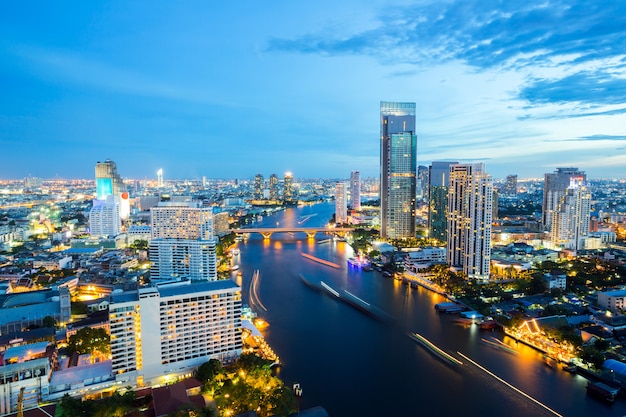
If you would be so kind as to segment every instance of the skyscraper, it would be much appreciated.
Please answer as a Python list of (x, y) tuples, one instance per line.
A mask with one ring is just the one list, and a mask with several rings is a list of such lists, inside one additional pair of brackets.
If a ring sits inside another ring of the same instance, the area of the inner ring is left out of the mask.
[(380, 153), (381, 161), (380, 211), (381, 223), (380, 235), (384, 238), (409, 238), (415, 236), (416, 163), (417, 137), (415, 133), (415, 117), (416, 107), (415, 103), (384, 102), (380, 102), (381, 131), (381, 149)]
[(285, 203), (293, 203), (295, 200), (295, 191), (293, 183), (293, 176), (290, 172), (286, 172), (284, 178), (283, 199)]
[(345, 182), (337, 182), (335, 188), (335, 223), (342, 224), (347, 222), (347, 186)]
[(559, 168), (553, 173), (546, 173), (545, 175), (543, 199), (542, 209), (543, 225), (545, 230), (551, 231), (553, 213), (558, 209), (558, 205), (570, 184), (573, 177), (580, 177), (585, 184), (586, 182), (586, 175), (584, 171), (579, 171), (578, 168), (571, 167), (567, 168)]
[(108, 195), (105, 200), (94, 200), (92, 209), (90, 210), (89, 217), (90, 236), (94, 238), (102, 238), (113, 237), (119, 235), (121, 230), (120, 207), (119, 199), (112, 195)]
[(110, 195), (119, 196), (122, 192), (126, 192), (127, 189), (122, 179), (118, 173), (116, 163), (108, 159), (103, 162), (97, 162), (95, 168), (96, 194), (96, 200), (106, 200), (106, 197)]
[(517, 195), (517, 182), (518, 176), (516, 175), (509, 175), (506, 177), (506, 181), (500, 192), (500, 194), (505, 195), (509, 195), (513, 196)]
[(450, 173), (450, 166), (457, 164), (459, 162), (445, 161), (434, 161), (429, 168), (428, 176), (429, 182), (426, 193), (429, 202), (428, 221), (429, 236), (446, 243), (447, 237), (448, 186)]
[(217, 279), (216, 251), (216, 241), (214, 234), (212, 208), (203, 207), (197, 202), (179, 202), (165, 203), (161, 202), (159, 206), (151, 208), (152, 226), (152, 233), (150, 245), (151, 275), (151, 280), (156, 281), (183, 280), (200, 280), (213, 281)]
[(162, 187), (164, 186), (163, 174), (163, 170), (162, 168), (158, 170), (157, 171), (157, 187), (161, 188)]
[(590, 217), (591, 194), (586, 186), (585, 181), (582, 176), (573, 176), (571, 180), (570, 185), (566, 190), (557, 205), (557, 210), (552, 213), (551, 240), (555, 248), (562, 248), (567, 249), (580, 250), (584, 248), (585, 238), (589, 235)]
[(447, 261), (452, 266), (460, 267), (469, 279), (475, 279), (481, 281), (488, 281), (490, 272), (490, 248), (493, 188), (492, 180), (484, 170), (484, 164), (457, 164), (450, 166), (448, 201)]
[(354, 210), (360, 211), (361, 207), (361, 198), (360, 194), (361, 192), (361, 188), (360, 171), (352, 171), (350, 177), (350, 207)]
[(269, 180), (269, 184), (270, 200), (274, 201), (278, 200), (278, 182), (279, 184), (278, 178), (276, 174), (271, 174)]
[(261, 200), (263, 197), (264, 179), (262, 174), (258, 174), (255, 176), (254, 183), (254, 199), (259, 200)]

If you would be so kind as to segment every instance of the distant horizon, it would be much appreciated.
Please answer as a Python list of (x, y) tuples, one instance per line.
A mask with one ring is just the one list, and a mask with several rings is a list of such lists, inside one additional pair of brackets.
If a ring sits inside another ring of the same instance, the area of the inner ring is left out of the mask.
[(496, 179), (512, 174), (535, 179), (562, 166), (575, 166), (594, 178), (626, 178), (626, 31), (626, 2), (615, 0), (596, 2), (538, 0), (487, 2), (480, 0), (359, 0), (302, 2), (274, 1), (204, 2), (193, 0), (184, 7), (174, 2), (123, 1), (79, 2), (69, 8), (38, 0), (6, 3), (0, 16), (0, 70), (4, 88), (0, 100), (0, 178), (49, 177), (79, 178), (91, 172), (96, 161), (109, 158), (117, 162), (121, 176), (151, 178), (159, 167), (164, 169), (166, 178), (250, 178), (258, 172), (293, 172), (298, 178), (344, 178), (357, 169), (366, 177), (377, 177), (380, 163), (380, 101), (416, 103), (417, 164), (426, 165), (441, 159), (486, 163), (486, 172)]

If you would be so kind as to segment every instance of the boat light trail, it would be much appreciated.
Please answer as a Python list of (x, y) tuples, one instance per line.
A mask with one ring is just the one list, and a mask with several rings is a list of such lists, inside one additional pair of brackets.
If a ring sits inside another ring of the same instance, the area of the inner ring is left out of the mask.
[(457, 353), (466, 360), (493, 377), (510, 388), (529, 399), (538, 405), (542, 407), (556, 416), (563, 417), (563, 416), (554, 410), (522, 391), (506, 381), (490, 371), (468, 357), (460, 352), (457, 351)]
[(340, 296), (338, 292), (333, 289), (322, 281), (320, 283), (326, 290), (330, 292), (337, 297), (339, 297)]
[(332, 262), (321, 259), (306, 253), (301, 253), (301, 256), (324, 265), (339, 269), (340, 265), (337, 264)]

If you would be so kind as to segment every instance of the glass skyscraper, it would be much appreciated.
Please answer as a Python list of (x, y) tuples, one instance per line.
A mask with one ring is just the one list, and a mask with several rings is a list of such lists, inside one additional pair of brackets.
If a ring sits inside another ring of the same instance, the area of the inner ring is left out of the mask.
[(450, 166), (459, 163), (448, 161), (436, 161), (431, 164), (429, 171), (429, 184), (428, 191), (429, 211), (428, 224), (430, 237), (438, 239), (443, 242), (447, 242), (447, 221), (448, 199), (448, 191), (450, 172)]
[(381, 238), (404, 238), (415, 237), (416, 170), (417, 166), (416, 159), (417, 137), (415, 131), (415, 117), (416, 103), (388, 102), (382, 101), (380, 105), (381, 125), (381, 183), (380, 194)]

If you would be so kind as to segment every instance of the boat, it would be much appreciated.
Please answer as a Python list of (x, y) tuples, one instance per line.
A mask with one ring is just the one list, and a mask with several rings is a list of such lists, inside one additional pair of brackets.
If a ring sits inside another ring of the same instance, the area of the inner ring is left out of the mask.
[(457, 365), (462, 365), (463, 363), (451, 355), (447, 353), (435, 345), (424, 337), (417, 333), (407, 333), (408, 336), (415, 341), (435, 355), (444, 360), (452, 364)]
[(496, 321), (492, 320), (485, 320), (480, 323), (480, 328), (486, 330), (493, 329), (497, 327), (498, 327), (498, 323)]
[(238, 265), (233, 265), (230, 269), (232, 270), (230, 271), (235, 271), (239, 269), (241, 267)]
[(613, 403), (617, 397), (620, 393), (620, 388), (616, 388), (608, 385), (602, 382), (589, 382), (587, 386), (587, 392), (592, 395), (611, 403)]
[(567, 372), (573, 373), (577, 372), (577, 367), (574, 363), (570, 362), (571, 363), (566, 363), (562, 365), (562, 369)]

